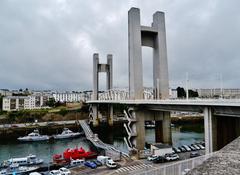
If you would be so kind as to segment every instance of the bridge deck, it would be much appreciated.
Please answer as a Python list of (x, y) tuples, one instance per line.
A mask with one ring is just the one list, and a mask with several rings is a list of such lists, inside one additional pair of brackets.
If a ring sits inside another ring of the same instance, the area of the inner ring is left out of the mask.
[(107, 104), (120, 104), (139, 105), (180, 105), (203, 106), (233, 106), (240, 107), (240, 99), (188, 99), (190, 100), (182, 99), (184, 100), (175, 99), (170, 100), (170, 99), (168, 100), (91, 100), (87, 101), (87, 103), (92, 104), (102, 104), (100, 103)]

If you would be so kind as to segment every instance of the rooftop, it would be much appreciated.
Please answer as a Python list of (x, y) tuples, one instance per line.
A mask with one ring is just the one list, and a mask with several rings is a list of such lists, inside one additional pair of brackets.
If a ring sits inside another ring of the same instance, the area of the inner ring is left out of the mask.
[(205, 175), (209, 174), (214, 175), (228, 175), (232, 174), (237, 175), (235, 174), (240, 174), (240, 137), (234, 140), (234, 141), (227, 145), (219, 151), (213, 156), (202, 163), (202, 164), (195, 168), (190, 171), (187, 175)]

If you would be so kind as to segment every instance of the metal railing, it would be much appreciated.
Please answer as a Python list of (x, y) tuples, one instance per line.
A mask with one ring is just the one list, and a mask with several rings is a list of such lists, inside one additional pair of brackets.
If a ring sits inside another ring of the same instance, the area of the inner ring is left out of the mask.
[[(129, 92), (127, 88), (122, 88), (124, 89), (117, 88), (119, 89), (112, 89), (99, 93), (99, 97), (98, 101), (126, 101), (130, 100), (129, 96)], [(177, 98), (172, 98), (164, 100), (160, 100), (161, 101), (183, 101), (190, 103), (199, 102), (210, 102), (227, 103), (239, 103), (240, 101), (240, 99), (238, 98), (192, 98), (184, 99), (186, 98), (181, 99)], [(145, 88), (143, 92), (143, 97), (142, 101), (160, 101), (156, 99), (154, 99), (154, 94), (153, 89)], [(90, 99), (89, 101), (91, 101)]]
[(126, 153), (119, 150), (112, 145), (105, 143), (100, 140), (96, 134), (94, 134), (85, 120), (79, 120), (79, 122), (84, 132), (87, 139), (92, 142), (93, 145), (99, 148), (110, 151), (115, 152), (117, 154), (121, 154), (126, 157), (128, 157), (130, 156)]

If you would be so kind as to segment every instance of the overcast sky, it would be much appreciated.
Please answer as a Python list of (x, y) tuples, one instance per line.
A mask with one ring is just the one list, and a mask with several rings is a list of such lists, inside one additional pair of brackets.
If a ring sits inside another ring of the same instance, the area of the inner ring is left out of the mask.
[[(18, 89), (20, 88), (68, 90), (83, 90), (92, 88), (92, 55), (96, 52), (100, 54), (100, 62), (106, 62), (106, 54), (113, 53), (114, 87), (128, 87), (128, 69), (127, 12), (132, 7), (137, 7), (141, 9), (141, 24), (150, 25), (152, 21), (152, 14), (156, 11), (165, 11), (166, 23), (168, 56), (170, 83), (171, 87), (185, 86), (185, 76), (187, 71), (189, 75), (189, 83), (191, 88), (208, 88), (220, 86), (220, 75), (222, 75), (223, 87), (240, 88), (240, 9), (240, 1), (236, 0), (166, 0), (145, 0), (139, 1), (112, 0), (0, 0), (0, 88)], [(144, 86), (152, 86), (152, 49), (143, 47)], [(105, 86), (105, 77), (101, 74), (101, 89)]]

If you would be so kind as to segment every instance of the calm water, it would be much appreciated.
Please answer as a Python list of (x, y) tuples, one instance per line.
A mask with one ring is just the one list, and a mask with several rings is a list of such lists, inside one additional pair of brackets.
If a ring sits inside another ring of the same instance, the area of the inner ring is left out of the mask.
[[(29, 154), (35, 154), (46, 161), (52, 160), (52, 155), (57, 153), (61, 153), (67, 148), (82, 147), (86, 150), (90, 149), (90, 146), (87, 140), (83, 138), (78, 138), (71, 140), (61, 140), (49, 142), (21, 143), (14, 141), (0, 141), (0, 161), (5, 160), (12, 157), (18, 157), (25, 156)], [(174, 146), (179, 146), (185, 144), (190, 144), (196, 141), (201, 141), (204, 139), (203, 126), (199, 124), (189, 124), (187, 125), (177, 125), (172, 128), (172, 140)], [(125, 151), (128, 149), (124, 142), (122, 132), (117, 131), (115, 130), (111, 132), (106, 130), (98, 131), (99, 136), (104, 142), (112, 143), (120, 149), (120, 150)], [(155, 138), (155, 133), (154, 129), (146, 129), (146, 142), (154, 142)]]

